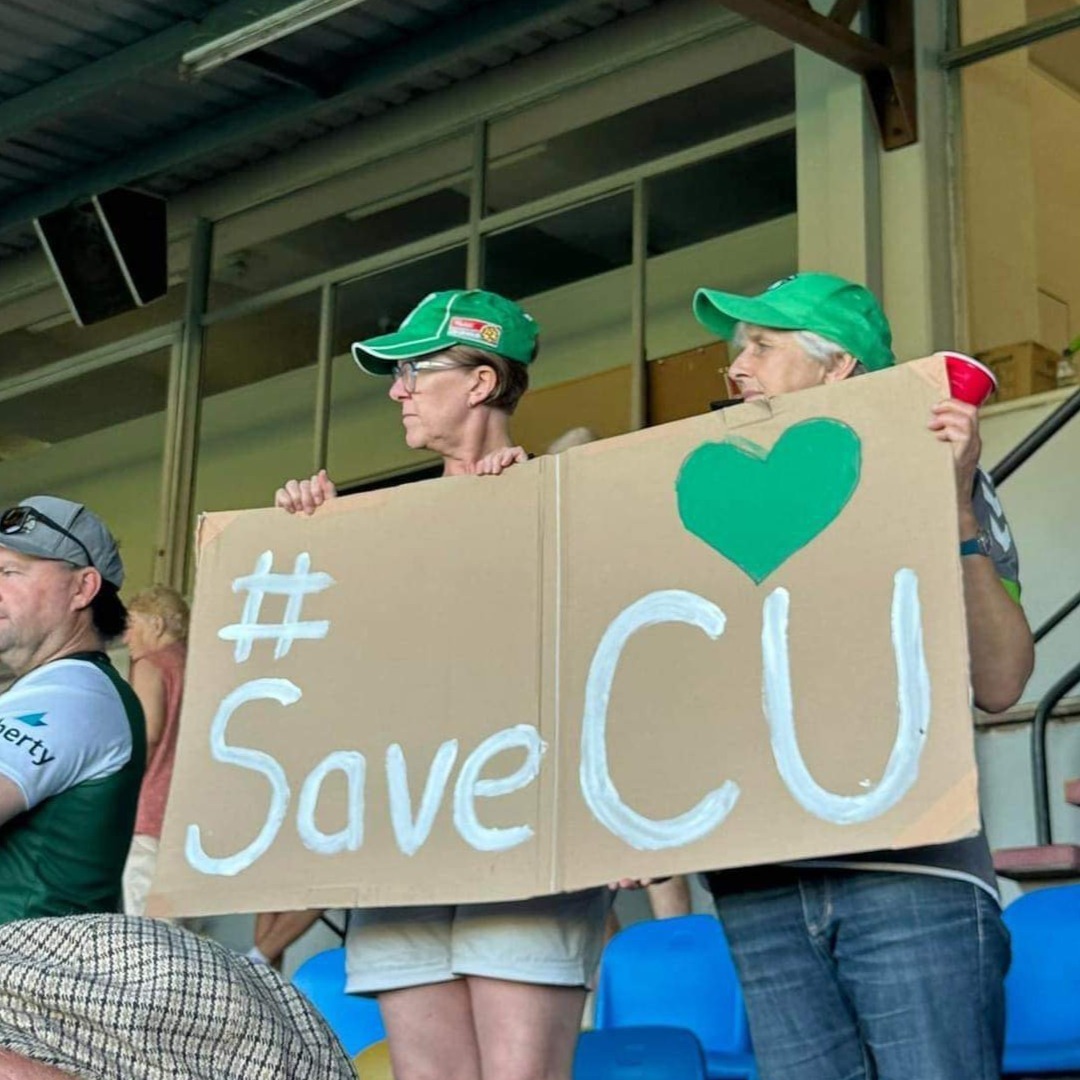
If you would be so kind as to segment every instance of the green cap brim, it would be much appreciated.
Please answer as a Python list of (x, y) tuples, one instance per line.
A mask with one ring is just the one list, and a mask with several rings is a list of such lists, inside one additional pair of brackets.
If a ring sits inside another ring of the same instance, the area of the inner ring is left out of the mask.
[(363, 341), (354, 342), (351, 347), (353, 358), (363, 372), (379, 376), (390, 375), (397, 361), (411, 359), (447, 348), (459, 343), (457, 339), (446, 335), (439, 335), (421, 338), (400, 331)]
[(700, 288), (695, 293), (692, 312), (701, 324), (724, 340), (731, 340), (734, 335), (736, 325), (740, 322), (782, 330), (801, 330), (806, 319), (796, 320), (758, 298)]

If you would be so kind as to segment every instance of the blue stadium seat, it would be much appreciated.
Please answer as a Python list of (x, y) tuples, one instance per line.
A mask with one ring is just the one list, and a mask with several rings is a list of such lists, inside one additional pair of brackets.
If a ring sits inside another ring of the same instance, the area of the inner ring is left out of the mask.
[(685, 1029), (657, 1026), (643, 1026), (584, 1031), (578, 1039), (573, 1066), (573, 1080), (706, 1080), (705, 1064), (701, 1046), (695, 1036)]
[(757, 1075), (742, 992), (721, 925), (716, 919), (705, 915), (689, 915), (676, 918), (648, 921), (630, 925), (607, 944), (602, 960), (595, 1016), (596, 1029), (656, 1025), (687, 1029), (696, 1036), (704, 1050), (709, 1080), (756, 1080)]
[(338, 947), (313, 955), (297, 969), (291, 983), (304, 994), (318, 1010), (338, 1037), (349, 1057), (353, 1058), (362, 1050), (386, 1037), (377, 1002), (373, 998), (345, 994), (345, 947)]
[(1004, 1071), (1006, 1075), (1037, 1075), (1080, 1071), (1080, 885), (1072, 884), (1046, 888), (1025, 894), (1005, 908), (1004, 918), (1012, 936), (1013, 961), (1006, 982), (1006, 1025)]

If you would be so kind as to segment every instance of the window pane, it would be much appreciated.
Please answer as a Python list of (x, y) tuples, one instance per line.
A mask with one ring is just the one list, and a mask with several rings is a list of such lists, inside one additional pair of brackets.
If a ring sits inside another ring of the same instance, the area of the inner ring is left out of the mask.
[(248, 316), (208, 327), (204, 347), (204, 385), (194, 505), (198, 511), (242, 508), (271, 505), (274, 490), (288, 478), (309, 475), (313, 461), (313, 434), (319, 310), (318, 294), (308, 294)]
[[(333, 191), (307, 203), (308, 221), (289, 232), (236, 249), (236, 227), (226, 222), (216, 229), (211, 309), (223, 307), (243, 299), (409, 243), (467, 223), (469, 212), (471, 147), (468, 139), (461, 138), (388, 163), (378, 175), (370, 177), (365, 173), (335, 181)], [(265, 226), (268, 231), (296, 218), (278, 212)], [(334, 214), (327, 214), (327, 203), (337, 203), (340, 208)]]
[(58, 300), (56, 314), (0, 334), (0, 354), (3, 358), (3, 378), (30, 371), (48, 364), (122, 341), (135, 335), (183, 318), (187, 286), (185, 281), (171, 286), (164, 297), (146, 306), (86, 327), (80, 327)]
[(487, 239), (485, 247), (485, 287), (514, 299), (544, 292), (627, 265), (632, 257), (632, 198), (628, 191), (612, 197), (594, 201), (491, 236)]
[(127, 596), (152, 582), (159, 535), (162, 463), (170, 349), (161, 349), (115, 364), (80, 377), (0, 403), (0, 504), (6, 507), (32, 494), (52, 494), (85, 503), (107, 523), (119, 542), (126, 573), (124, 592)]
[(337, 291), (328, 465), (329, 475), (344, 486), (399, 470), (417, 468), (432, 460), (431, 454), (412, 451), (404, 444), (399, 406), (388, 398), (389, 380), (366, 375), (357, 368), (350, 354), (351, 342), (395, 330), (419, 301), (430, 292), (464, 287), (466, 271), (466, 248), (458, 247), (342, 285)]
[(959, 4), (961, 43), (966, 45), (979, 41), (996, 34), (1019, 28), (1052, 15), (1075, 8), (1077, 0), (995, 0), (994, 4), (983, 0), (962, 0)]
[(796, 208), (796, 166), (795, 137), (793, 133), (753, 144), (732, 152), (650, 180), (647, 186), (649, 211), (648, 246), (650, 256), (663, 254), (794, 212)]
[(540, 324), (540, 353), (530, 372), (530, 387), (510, 425), (515, 438), (532, 452), (541, 453), (568, 428), (587, 425), (597, 436), (609, 436), (629, 430), (629, 367), (633, 354), (631, 327), (632, 194), (622, 192), (489, 237), (485, 248), (485, 287), (516, 299)]
[(704, 83), (641, 105), (530, 146), (506, 146), (521, 127), (521, 116), (493, 125), (489, 136), (490, 158), (487, 181), (488, 211), (498, 211), (530, 201), (795, 111), (793, 52), (788, 52)]
[[(963, 68), (959, 73), (961, 113), (959, 187), (965, 249), (965, 298), (969, 350), (977, 353), (1032, 340), (1059, 355), (1080, 337), (1080, 156), (1080, 30), (1075, 30)], [(1041, 385), (1015, 388), (1025, 394), (1052, 388), (1053, 370)], [(1060, 365), (1061, 385), (1069, 385), (1074, 376), (1067, 365)]]
[[(647, 354), (651, 360), (677, 355), (715, 339), (692, 316), (691, 301), (696, 288), (702, 286), (738, 291), (756, 291), (797, 269), (795, 137), (793, 133), (757, 143), (651, 180), (647, 183), (649, 224), (646, 317)], [(711, 399), (723, 397), (723, 384), (718, 375)]]

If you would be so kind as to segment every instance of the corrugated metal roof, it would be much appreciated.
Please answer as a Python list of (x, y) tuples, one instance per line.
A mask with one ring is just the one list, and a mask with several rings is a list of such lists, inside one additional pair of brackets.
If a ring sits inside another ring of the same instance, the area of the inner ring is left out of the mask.
[[(180, 78), (178, 46), (149, 64), (134, 55), (220, 19), (237, 17), (240, 0), (5, 0), (0, 6), (0, 213), (9, 215), (0, 225), (0, 260), (36, 244), (28, 206), (40, 213), (54, 193), (61, 205), (84, 174), (90, 182), (127, 162), (152, 162), (149, 168), (125, 180), (167, 196), (379, 112), (469, 78), (652, 5), (660, 0), (536, 0), (369, 0), (197, 78)], [(228, 139), (209, 146), (204, 133), (238, 122)], [(168, 163), (155, 169), (152, 159), (165, 156)], [(259, 108), (258, 124), (246, 123)], [(65, 91), (65, 80), (82, 84)], [(243, 0), (250, 11), (256, 0)]]

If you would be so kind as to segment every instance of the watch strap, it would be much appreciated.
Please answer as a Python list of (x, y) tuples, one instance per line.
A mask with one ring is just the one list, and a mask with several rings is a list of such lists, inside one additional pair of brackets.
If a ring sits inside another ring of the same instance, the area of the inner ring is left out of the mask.
[(981, 532), (976, 536), (960, 542), (959, 549), (961, 557), (973, 555), (988, 555), (990, 546), (986, 535)]

